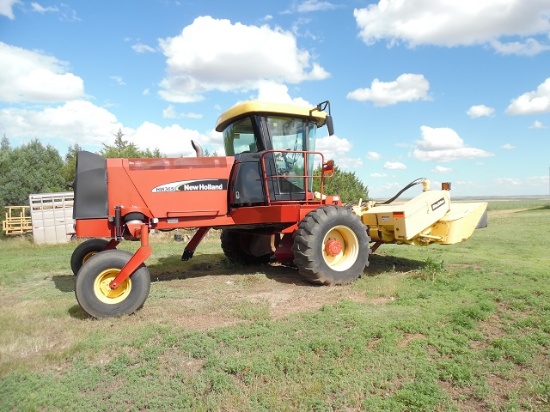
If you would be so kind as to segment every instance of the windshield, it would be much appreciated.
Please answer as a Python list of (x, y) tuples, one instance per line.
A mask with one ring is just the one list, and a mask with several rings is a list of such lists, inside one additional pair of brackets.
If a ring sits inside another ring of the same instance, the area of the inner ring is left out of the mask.
[[(304, 119), (289, 118), (269, 116), (267, 122), (273, 150), (290, 151), (311, 151), (315, 150), (316, 132), (317, 128), (315, 123)], [(301, 158), (301, 170), (298, 174), (303, 175), (303, 154), (299, 153), (289, 153), (286, 155), (293, 158), (296, 164)], [(312, 161), (310, 167), (314, 166)], [(308, 164), (310, 159), (308, 157)]]
[[(267, 116), (263, 118), (266, 122), (271, 144), (272, 150), (309, 151), (315, 150), (315, 142), (317, 126), (315, 122), (304, 119), (283, 117), (281, 116)], [(226, 155), (230, 156), (248, 152), (257, 152), (260, 146), (265, 146), (269, 149), (270, 143), (258, 144), (259, 140), (255, 134), (254, 117), (246, 117), (236, 121), (228, 126), (223, 132)], [(297, 153), (295, 157), (299, 157)]]
[[(315, 150), (315, 140), (317, 127), (315, 123), (306, 119), (271, 116), (267, 116), (267, 125), (272, 144), (273, 150), (281, 152), (275, 156), (276, 161), (277, 173), (281, 175), (294, 176), (304, 176), (304, 154), (295, 152)], [(307, 159), (308, 169), (308, 175), (312, 175), (315, 161), (314, 155), (308, 155)], [(294, 183), (303, 189), (303, 179), (293, 179)], [(311, 186), (311, 179), (308, 179), (308, 186)]]

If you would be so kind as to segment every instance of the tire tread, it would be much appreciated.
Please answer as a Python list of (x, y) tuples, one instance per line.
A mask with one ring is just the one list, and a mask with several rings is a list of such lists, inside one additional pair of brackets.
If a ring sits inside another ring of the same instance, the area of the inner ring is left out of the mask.
[[(336, 206), (324, 206), (310, 212), (299, 224), (294, 236), (293, 252), (295, 265), (298, 267), (300, 275), (306, 280), (311, 283), (323, 285), (340, 285), (348, 283), (361, 276), (363, 269), (368, 265), (369, 243), (370, 239), (364, 226), (356, 215), (347, 208)], [(322, 240), (327, 232), (336, 225), (345, 225), (352, 229), (358, 238), (359, 254), (356, 263), (348, 270), (341, 272), (333, 270), (325, 264), (322, 255)]]

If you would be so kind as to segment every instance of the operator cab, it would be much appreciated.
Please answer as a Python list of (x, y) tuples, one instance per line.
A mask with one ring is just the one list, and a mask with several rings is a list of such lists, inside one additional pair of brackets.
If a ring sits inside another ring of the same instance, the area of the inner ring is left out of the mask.
[(226, 156), (235, 156), (235, 166), (232, 174), (229, 199), (231, 206), (248, 206), (263, 205), (272, 202), (305, 201), (312, 189), (314, 168), (323, 161), (320, 153), (314, 152), (317, 128), (327, 124), (329, 134), (333, 134), (332, 117), (324, 111), (329, 106), (329, 102), (324, 102), (312, 108), (299, 106), (252, 101), (238, 104), (219, 117), (216, 130), (223, 133)]

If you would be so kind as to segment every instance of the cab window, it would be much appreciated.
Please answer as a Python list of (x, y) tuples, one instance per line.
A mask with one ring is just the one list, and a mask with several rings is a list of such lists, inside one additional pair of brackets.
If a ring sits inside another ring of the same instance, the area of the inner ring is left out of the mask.
[(258, 148), (251, 116), (238, 120), (226, 128), (223, 133), (224, 138), (225, 152), (227, 156), (232, 156), (247, 152), (257, 152)]

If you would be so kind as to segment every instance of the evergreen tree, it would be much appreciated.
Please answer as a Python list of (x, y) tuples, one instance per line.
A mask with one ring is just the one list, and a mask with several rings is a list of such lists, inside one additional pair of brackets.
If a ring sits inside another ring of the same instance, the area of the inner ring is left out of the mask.
[(8, 205), (5, 199), (6, 195), (3, 193), (7, 192), (7, 188), (4, 187), (7, 185), (7, 177), (10, 167), (10, 157), (11, 149), (9, 141), (5, 135), (4, 135), (0, 143), (0, 219), (3, 219), (4, 213), (4, 207)]
[(110, 158), (136, 158), (143, 157), (140, 152), (138, 148), (134, 143), (130, 143), (126, 140), (122, 139), (124, 135), (120, 129), (115, 135), (115, 140), (113, 145), (103, 144), (104, 148), (99, 152), (103, 157)]
[(74, 181), (74, 177), (76, 170), (76, 158), (77, 152), (83, 149), (77, 144), (72, 145), (74, 146), (69, 146), (67, 153), (64, 160), (64, 165), (61, 173), (65, 182), (70, 183)]
[(1, 141), (0, 142), (0, 152), (9, 151), (10, 149), (9, 139), (7, 138), (5, 134), (4, 135)]
[(9, 165), (8, 158), (11, 151), (11, 147), (10, 146), (9, 141), (5, 135), (4, 135), (0, 143), (0, 177), (6, 174), (9, 169)]
[[(324, 194), (329, 195), (339, 195), (343, 203), (356, 203), (359, 199), (368, 200), (368, 187), (361, 182), (357, 177), (354, 172), (348, 172), (342, 171), (337, 167), (335, 167), (333, 176), (324, 179)], [(320, 179), (314, 179), (313, 186), (313, 191), (320, 191)], [(319, 176), (321, 175), (321, 166), (314, 171), (314, 175)]]
[(156, 148), (152, 151), (148, 149), (142, 151), (133, 143), (123, 139), (124, 135), (120, 129), (115, 135), (115, 140), (113, 145), (103, 144), (103, 149), (98, 153), (107, 158), (144, 158), (163, 157), (158, 148)]
[(50, 145), (44, 146), (36, 139), (20, 147), (13, 149), (9, 148), (9, 142), (4, 138), (1, 143), (0, 156), (0, 179), (0, 208), (10, 205), (23, 205), (28, 204), (28, 195), (36, 193), (42, 193), (55, 192), (67, 190), (61, 171), (64, 165), (63, 161), (57, 150)]
[(152, 152), (150, 149), (146, 149), (146, 150), (141, 152), (142, 156), (139, 157), (152, 158), (156, 158), (165, 157), (159, 152), (161, 151), (157, 148), (155, 148)]

